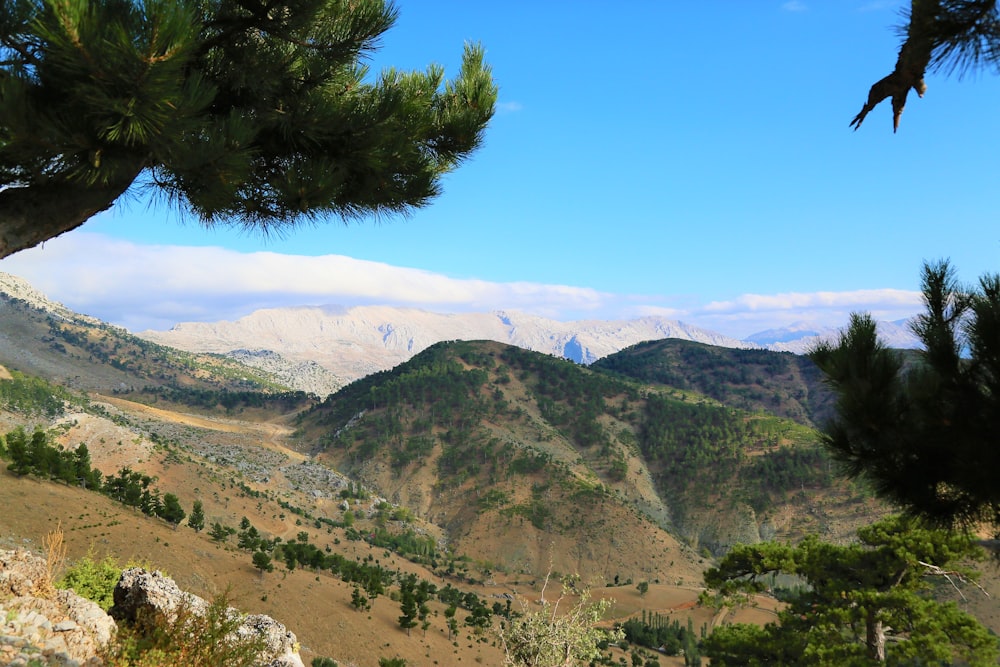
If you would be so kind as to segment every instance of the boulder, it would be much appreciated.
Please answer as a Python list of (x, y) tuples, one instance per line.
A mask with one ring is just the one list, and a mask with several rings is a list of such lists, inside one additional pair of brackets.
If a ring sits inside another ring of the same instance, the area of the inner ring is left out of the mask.
[(0, 664), (31, 664), (76, 667), (102, 664), (97, 655), (101, 647), (110, 641), (117, 629), (113, 620), (95, 603), (79, 596), (71, 590), (54, 590), (49, 586), (45, 560), (25, 550), (0, 551)]
[[(172, 579), (157, 571), (149, 571), (142, 568), (130, 568), (123, 572), (114, 592), (114, 604), (110, 613), (115, 619), (132, 621), (146, 614), (160, 615), (169, 620), (175, 619), (179, 610), (203, 615), (209, 608), (209, 603), (196, 595), (182, 591)], [(238, 637), (261, 637), (265, 643), (258, 664), (268, 667), (305, 667), (298, 652), (299, 646), (295, 635), (271, 617), (263, 615), (244, 616), (234, 608), (229, 608), (228, 613), (239, 617), (242, 621), (235, 632)]]

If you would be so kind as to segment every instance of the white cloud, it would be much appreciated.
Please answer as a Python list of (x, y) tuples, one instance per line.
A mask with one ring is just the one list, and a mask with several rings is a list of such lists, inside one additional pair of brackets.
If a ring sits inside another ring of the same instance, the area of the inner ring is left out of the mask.
[(498, 113), (514, 113), (523, 110), (523, 106), (521, 103), (514, 101), (497, 103), (496, 108)]
[(848, 307), (855, 309), (860, 306), (895, 309), (901, 307), (908, 308), (919, 307), (921, 303), (920, 292), (892, 289), (875, 289), (838, 292), (788, 293), (772, 295), (745, 294), (732, 301), (712, 302), (703, 307), (706, 312), (746, 312), (820, 308), (821, 309), (832, 309)]
[(745, 336), (765, 329), (786, 327), (795, 324), (808, 324), (819, 328), (832, 327), (838, 328), (847, 325), (851, 312), (870, 312), (876, 319), (893, 321), (911, 317), (922, 309), (921, 292), (895, 289), (872, 289), (836, 292), (828, 291), (809, 293), (787, 293), (772, 295), (746, 294), (732, 300), (712, 302), (690, 313), (701, 324), (740, 336)]
[(167, 328), (180, 321), (235, 319), (260, 308), (302, 305), (344, 305), (375, 304), (417, 307), (445, 312), (516, 309), (552, 317), (595, 312), (611, 304), (615, 296), (588, 288), (520, 282), (500, 283), (469, 279), (455, 279), (441, 274), (336, 255), (298, 256), (266, 252), (242, 253), (218, 247), (144, 246), (81, 232), (51, 240), (41, 247), (24, 251), (0, 261), (0, 270), (21, 276), (50, 297), (75, 310), (137, 331), (149, 328)]
[(799, 12), (806, 11), (807, 7), (804, 3), (799, 0), (791, 0), (782, 4), (782, 9), (786, 11)]
[(420, 308), (437, 312), (483, 312), (500, 309), (521, 311), (565, 321), (576, 319), (626, 319), (650, 314), (675, 319), (741, 338), (759, 331), (804, 322), (823, 327), (845, 326), (851, 312), (869, 311), (878, 319), (897, 320), (921, 311), (920, 293), (893, 289), (763, 295), (746, 294), (730, 300), (701, 304), (691, 295), (622, 295), (576, 286), (454, 278), (434, 272), (333, 255), (298, 256), (267, 252), (242, 253), (218, 247), (192, 247), (136, 244), (85, 232), (76, 232), (48, 241), (44, 246), (23, 251), (0, 261), (0, 270), (23, 277), (43, 293), (77, 311), (136, 331), (168, 328), (179, 322), (233, 320), (262, 308), (310, 305), (388, 305)]

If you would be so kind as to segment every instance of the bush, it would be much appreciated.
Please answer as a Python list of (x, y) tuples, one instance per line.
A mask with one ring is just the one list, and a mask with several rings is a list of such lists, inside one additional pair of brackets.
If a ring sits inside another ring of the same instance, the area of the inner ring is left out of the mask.
[(232, 667), (248, 667), (258, 664), (264, 647), (264, 637), (249, 635), (241, 636), (236, 633), (243, 619), (239, 613), (230, 613), (227, 595), (223, 594), (214, 598), (204, 615), (195, 613), (188, 607), (180, 608), (172, 620), (161, 615), (143, 616), (131, 625), (120, 623), (116, 637), (105, 647), (101, 657), (107, 667)]
[(122, 569), (114, 558), (110, 555), (101, 561), (95, 561), (89, 554), (76, 562), (74, 566), (68, 569), (64, 576), (55, 582), (56, 587), (62, 589), (72, 589), (79, 595), (98, 604), (104, 611), (108, 611), (113, 604), (113, 591), (121, 575)]

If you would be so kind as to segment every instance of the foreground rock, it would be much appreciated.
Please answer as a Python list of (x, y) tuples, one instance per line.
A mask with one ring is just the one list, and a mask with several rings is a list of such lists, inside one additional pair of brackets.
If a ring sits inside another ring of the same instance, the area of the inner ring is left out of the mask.
[[(181, 610), (198, 615), (204, 615), (209, 610), (209, 603), (200, 597), (181, 590), (173, 580), (158, 571), (151, 572), (141, 568), (131, 568), (124, 571), (114, 591), (114, 605), (111, 610), (111, 615), (120, 620), (133, 621), (148, 614), (161, 615), (169, 621), (173, 621)], [(268, 667), (305, 667), (298, 652), (298, 643), (294, 634), (286, 629), (284, 625), (265, 615), (254, 615), (242, 616), (238, 610), (229, 607), (228, 613), (241, 617), (242, 621), (235, 633), (240, 637), (258, 637), (263, 639), (264, 645), (258, 664)]]
[[(0, 550), (0, 665), (25, 666), (98, 667), (103, 664), (98, 656), (117, 631), (117, 623), (95, 603), (81, 597), (71, 590), (56, 590), (51, 587), (45, 560), (25, 550)], [(160, 573), (132, 568), (124, 571), (114, 592), (115, 605), (112, 609), (115, 618), (132, 621), (146, 614), (157, 614), (171, 621), (181, 609), (193, 614), (204, 614), (211, 606), (204, 599), (180, 590), (174, 581)], [(304, 667), (295, 636), (280, 623), (265, 615), (243, 616), (237, 609), (229, 608), (227, 613), (241, 621), (235, 633), (240, 638), (262, 638), (264, 647), (255, 664), (268, 667)]]
[(99, 648), (108, 642), (116, 631), (115, 622), (95, 603), (78, 596), (71, 590), (54, 590), (49, 587), (45, 561), (25, 550), (0, 551), (0, 665), (58, 665), (70, 667), (93, 666), (102, 664), (97, 655)]

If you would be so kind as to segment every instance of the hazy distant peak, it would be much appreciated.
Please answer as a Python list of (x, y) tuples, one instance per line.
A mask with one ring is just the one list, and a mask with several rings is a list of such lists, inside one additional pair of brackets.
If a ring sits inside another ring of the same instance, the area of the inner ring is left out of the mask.
[[(744, 339), (761, 345), (771, 350), (792, 352), (798, 354), (806, 354), (819, 343), (834, 341), (842, 329), (830, 327), (816, 327), (803, 322), (786, 327), (758, 332)], [(877, 321), (877, 328), (879, 336), (888, 347), (899, 349), (913, 349), (921, 347), (920, 341), (913, 333), (910, 327), (910, 318), (894, 321)]]

